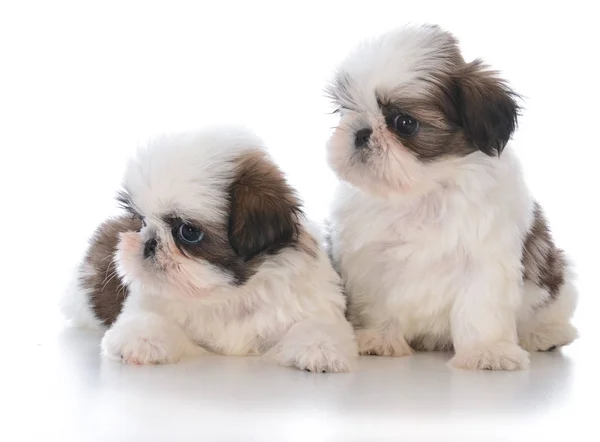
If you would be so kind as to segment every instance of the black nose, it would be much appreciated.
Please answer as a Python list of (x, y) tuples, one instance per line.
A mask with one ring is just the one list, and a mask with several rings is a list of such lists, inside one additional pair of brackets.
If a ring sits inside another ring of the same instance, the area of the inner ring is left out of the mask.
[(145, 243), (144, 250), (144, 258), (147, 259), (154, 256), (156, 251), (157, 245), (157, 241), (154, 237)]
[(368, 142), (371, 135), (373, 131), (369, 128), (365, 128), (357, 131), (355, 135), (355, 147), (358, 148), (362, 147)]

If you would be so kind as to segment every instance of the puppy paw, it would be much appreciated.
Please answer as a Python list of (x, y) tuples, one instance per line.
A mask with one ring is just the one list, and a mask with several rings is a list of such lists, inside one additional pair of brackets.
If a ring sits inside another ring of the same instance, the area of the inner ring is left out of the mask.
[(266, 356), (272, 359), (282, 366), (293, 366), (301, 370), (317, 373), (338, 373), (351, 371), (353, 367), (354, 358), (335, 349), (321, 343), (316, 343), (312, 345), (308, 344), (302, 346), (298, 345), (289, 347), (278, 345), (269, 351)]
[(570, 324), (565, 323), (561, 324), (554, 324), (540, 325), (534, 332), (528, 333), (521, 337), (520, 341), (520, 345), (525, 349), (532, 352), (537, 351), (552, 351), (559, 347), (567, 345), (573, 342), (578, 336), (578, 331)]
[(488, 346), (457, 351), (456, 355), (449, 362), (450, 366), (457, 368), (469, 370), (518, 370), (527, 369), (529, 365), (529, 353), (516, 344), (509, 342), (499, 342)]
[(412, 355), (414, 352), (405, 339), (401, 336), (394, 336), (384, 333), (378, 330), (362, 329), (355, 332), (359, 354), (364, 355), (393, 356), (398, 357)]
[(352, 370), (357, 354), (357, 350), (350, 324), (323, 324), (316, 322), (307, 321), (293, 325), (283, 339), (267, 352), (265, 356), (284, 366), (293, 366), (303, 370), (317, 373), (338, 372), (347, 372)]
[(106, 344), (103, 344), (103, 353), (116, 360), (118, 356), (124, 364), (135, 365), (164, 364), (177, 362), (181, 356), (172, 353), (166, 348), (164, 342), (142, 337), (137, 337), (125, 343), (121, 344), (115, 341), (107, 340)]
[(349, 372), (352, 368), (352, 361), (346, 356), (331, 349), (326, 349), (316, 346), (315, 347), (306, 349), (295, 357), (294, 366), (302, 370), (317, 373), (332, 373)]
[(139, 365), (176, 363), (183, 354), (182, 346), (168, 329), (161, 328), (143, 321), (128, 321), (122, 323), (118, 323), (105, 333), (101, 343), (102, 354), (114, 360), (121, 360), (124, 364)]

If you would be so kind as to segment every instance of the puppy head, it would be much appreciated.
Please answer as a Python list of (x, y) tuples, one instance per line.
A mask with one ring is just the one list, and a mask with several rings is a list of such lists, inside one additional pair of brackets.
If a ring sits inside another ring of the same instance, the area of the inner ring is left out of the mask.
[(281, 172), (272, 162), (263, 148), (260, 140), (251, 134), (236, 128), (221, 128), (199, 133), (178, 134), (157, 139), (139, 152), (136, 158), (129, 163), (124, 182), (124, 190), (119, 196), (119, 200), (128, 211), (143, 221), (141, 231), (122, 234), (118, 248), (117, 261), (119, 272), (127, 283), (137, 282), (156, 292), (171, 296), (202, 297), (220, 289), (226, 289), (244, 284), (254, 273), (267, 256), (293, 244), (298, 240), (301, 212), (300, 203)]
[(340, 115), (340, 122), (328, 144), (328, 158), (330, 165), (340, 178), (357, 186), (376, 193), (405, 193), (427, 188), (448, 177), (456, 160), (476, 152), (491, 156), (499, 156), (516, 127), (518, 111), (516, 96), (505, 83), (478, 60), (468, 63), (463, 60), (455, 37), (436, 26), (404, 27), (361, 45), (342, 63), (333, 82), (327, 87), (327, 93)]

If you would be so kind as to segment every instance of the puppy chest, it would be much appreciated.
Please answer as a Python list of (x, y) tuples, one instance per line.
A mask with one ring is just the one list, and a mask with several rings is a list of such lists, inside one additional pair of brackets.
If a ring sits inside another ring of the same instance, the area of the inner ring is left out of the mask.
[(399, 320), (416, 333), (432, 330), (443, 334), (448, 327), (449, 313), (457, 297), (463, 289), (469, 270), (469, 260), (460, 253), (444, 253), (436, 255), (432, 244), (415, 247), (411, 244), (400, 244), (393, 246), (381, 244), (367, 245), (348, 256), (343, 269), (351, 305), (357, 306), (359, 315), (365, 315), (374, 319), (388, 315)]

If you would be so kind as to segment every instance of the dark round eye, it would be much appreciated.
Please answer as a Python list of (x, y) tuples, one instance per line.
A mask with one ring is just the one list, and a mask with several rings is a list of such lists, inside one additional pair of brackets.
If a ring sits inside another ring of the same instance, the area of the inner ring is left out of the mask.
[(193, 226), (186, 224), (181, 224), (178, 233), (179, 237), (184, 243), (189, 244), (196, 244), (200, 242), (205, 234), (201, 230)]
[(411, 116), (404, 114), (400, 114), (395, 117), (393, 121), (394, 129), (397, 133), (403, 136), (411, 136), (415, 135), (418, 131), (419, 127), (419, 122)]

